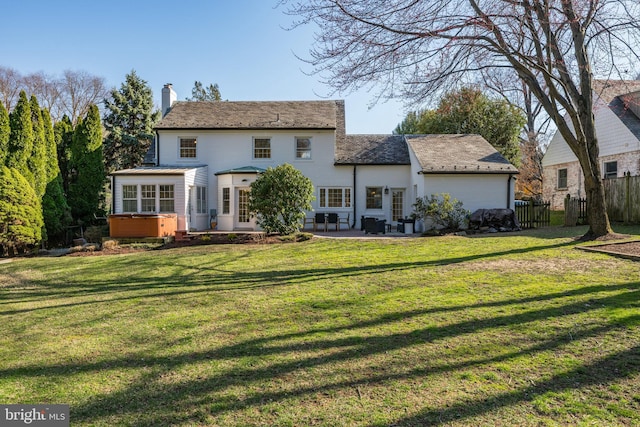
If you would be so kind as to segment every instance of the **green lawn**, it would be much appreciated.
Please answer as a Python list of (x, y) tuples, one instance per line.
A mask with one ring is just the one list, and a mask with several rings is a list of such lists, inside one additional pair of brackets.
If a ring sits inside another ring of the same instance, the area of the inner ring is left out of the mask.
[[(576, 250), (574, 238), (586, 230), (577, 227), (478, 237), (447, 237), (365, 241), (320, 239), (295, 244), (206, 246), (108, 256), (23, 259), (0, 265), (0, 403), (70, 403), (72, 425), (112, 426), (215, 425), (309, 426), (538, 425), (640, 425), (640, 263)], [(640, 235), (639, 227), (617, 230)]]

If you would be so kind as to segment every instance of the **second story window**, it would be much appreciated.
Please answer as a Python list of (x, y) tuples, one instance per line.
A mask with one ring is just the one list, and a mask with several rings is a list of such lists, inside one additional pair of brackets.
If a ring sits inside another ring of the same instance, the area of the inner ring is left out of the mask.
[(305, 137), (296, 137), (296, 159), (309, 160), (312, 158), (311, 155), (312, 154), (311, 149), (311, 138)]
[(197, 156), (197, 140), (194, 138), (180, 138), (179, 143), (179, 157), (182, 159), (195, 159)]
[(253, 155), (254, 159), (271, 159), (271, 140), (268, 138), (254, 138), (253, 143)]

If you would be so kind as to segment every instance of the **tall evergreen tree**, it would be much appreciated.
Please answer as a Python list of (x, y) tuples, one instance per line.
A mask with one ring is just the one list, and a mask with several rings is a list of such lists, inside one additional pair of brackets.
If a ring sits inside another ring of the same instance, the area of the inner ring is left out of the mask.
[(46, 160), (47, 150), (44, 126), (41, 109), (35, 96), (31, 95), (30, 102), (31, 118), (33, 129), (33, 144), (31, 154), (27, 160), (27, 164), (33, 175), (34, 189), (38, 198), (41, 199), (45, 192), (48, 181), (46, 166)]
[(187, 100), (194, 101), (220, 101), (222, 100), (220, 91), (217, 83), (211, 84), (205, 88), (200, 81), (195, 81), (194, 86), (192, 90), (192, 98)]
[(8, 152), (8, 148), (10, 135), (10, 131), (9, 116), (7, 111), (3, 104), (0, 101), (0, 166), (4, 166)]
[(64, 236), (65, 227), (70, 224), (71, 220), (70, 210), (63, 189), (63, 184), (58, 163), (56, 141), (50, 115), (48, 110), (42, 110), (42, 114), (45, 134), (46, 146), (46, 163), (47, 183), (45, 193), (42, 201), (43, 217), (45, 225), (46, 235), (46, 240), (51, 243), (61, 241)]
[(133, 71), (125, 77), (125, 81), (121, 86), (120, 90), (112, 90), (109, 98), (105, 99), (106, 113), (104, 117), (104, 125), (107, 133), (104, 143), (106, 169), (110, 172), (119, 169), (135, 167), (140, 165), (153, 140), (153, 127), (160, 116), (160, 111), (153, 111), (153, 104), (152, 91), (148, 84)]
[(54, 124), (54, 130), (55, 140), (57, 151), (58, 164), (65, 194), (68, 194), (69, 186), (71, 178), (71, 169), (70, 165), (71, 153), (71, 149), (73, 138), (74, 129), (71, 121), (68, 116), (64, 115), (62, 119)]
[(68, 199), (74, 219), (89, 223), (93, 220), (93, 214), (98, 211), (103, 194), (104, 185), (106, 176), (104, 166), (103, 153), (102, 130), (98, 106), (92, 105), (84, 119), (76, 126), (71, 149), (71, 164), (74, 172), (72, 182), (70, 183)]
[(41, 232), (43, 228), (42, 211), (41, 204), (32, 187), (17, 169), (4, 166), (0, 168), (0, 248), (4, 255), (13, 255), (22, 252), (32, 246), (36, 246), (41, 241)]
[(31, 111), (30, 104), (25, 92), (21, 91), (16, 105), (10, 115), (10, 127), (11, 129), (6, 162), (7, 167), (17, 169), (32, 187), (34, 186), (34, 178), (28, 166), (28, 159), (32, 155), (33, 145), (33, 128), (31, 118)]

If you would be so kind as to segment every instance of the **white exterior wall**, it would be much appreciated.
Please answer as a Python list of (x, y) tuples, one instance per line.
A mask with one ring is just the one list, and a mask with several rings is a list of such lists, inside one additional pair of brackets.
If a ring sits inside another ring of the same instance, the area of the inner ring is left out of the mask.
[[(357, 166), (356, 173), (356, 188), (354, 196), (356, 208), (355, 216), (355, 220), (356, 227), (361, 227), (360, 221), (362, 216), (369, 217), (375, 217), (379, 219), (385, 219), (387, 223), (391, 223), (392, 217), (392, 196), (393, 190), (404, 190), (403, 211), (403, 216), (409, 216), (412, 211), (412, 205), (414, 201), (413, 195), (413, 191), (410, 178), (411, 167), (407, 165), (404, 166), (400, 165), (389, 166), (379, 165), (372, 165), (370, 166)], [(366, 209), (366, 187), (379, 187), (389, 189), (389, 194), (382, 194), (382, 209)]]
[(454, 198), (463, 203), (463, 208), (473, 212), (478, 209), (507, 208), (514, 208), (514, 190), (513, 181), (508, 174), (425, 174), (423, 179), (424, 183), (424, 191), (421, 195), (429, 196), (433, 194), (442, 193), (448, 193)]
[[(211, 204), (208, 188), (208, 167), (201, 167), (203, 168), (191, 169), (185, 173), (184, 186), (185, 195), (190, 193), (191, 201), (190, 207), (186, 196), (184, 200), (185, 204), (182, 208), (184, 209), (186, 220), (185, 229), (192, 230), (205, 230), (210, 228), (209, 217), (209, 211)], [(207, 208), (205, 213), (197, 213), (197, 195), (195, 187), (203, 187), (207, 188)], [(191, 212), (188, 211), (191, 207)]]
[[(251, 166), (265, 169), (286, 163), (291, 164), (313, 182), (316, 192), (318, 187), (352, 187), (352, 169), (344, 167), (337, 168), (333, 167), (334, 159), (334, 150), (335, 132), (331, 130), (323, 131), (295, 131), (287, 130), (261, 131), (240, 130), (236, 131), (203, 131), (195, 132), (173, 131), (159, 131), (159, 165), (174, 165), (184, 167), (191, 165), (208, 164), (208, 190), (209, 209), (218, 209), (218, 230), (234, 230), (234, 219), (236, 203), (234, 189), (249, 186), (256, 176), (250, 174), (220, 175), (216, 177), (215, 173), (246, 166)], [(253, 138), (271, 138), (271, 159), (253, 159)], [(179, 159), (179, 138), (193, 138), (197, 139), (197, 157), (193, 159)], [(296, 159), (296, 137), (311, 137), (311, 160)], [(228, 215), (222, 214), (222, 187), (231, 185), (231, 211)], [(252, 179), (247, 182), (237, 181), (236, 177)], [(314, 211), (318, 209), (318, 199), (312, 203)], [(225, 180), (235, 180), (230, 183)]]
[[(216, 200), (218, 219), (217, 230), (231, 231), (236, 228), (235, 220), (237, 212), (237, 189), (248, 189), (257, 178), (257, 174), (225, 174), (217, 177), (218, 187), (212, 191), (216, 191)], [(228, 213), (223, 213), (223, 188), (230, 188), (230, 201)], [(258, 229), (255, 218), (250, 221), (249, 228)]]

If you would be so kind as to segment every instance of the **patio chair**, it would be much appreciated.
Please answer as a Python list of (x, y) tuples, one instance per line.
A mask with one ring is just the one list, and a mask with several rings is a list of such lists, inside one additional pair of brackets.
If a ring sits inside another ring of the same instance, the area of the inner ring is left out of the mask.
[(350, 214), (348, 213), (346, 217), (339, 217), (338, 222), (338, 230), (340, 230), (340, 224), (345, 224), (347, 227), (347, 229), (350, 229), (350, 221), (349, 223)]
[(314, 231), (317, 231), (319, 225), (323, 226), (324, 231), (327, 231), (327, 226), (326, 217), (325, 213), (316, 213), (314, 219)]
[(381, 233), (386, 234), (386, 220), (379, 220), (374, 217), (366, 217), (365, 220), (365, 234), (370, 234), (368, 233), (374, 234)]
[(305, 229), (307, 225), (311, 225), (312, 227), (312, 229), (315, 225), (315, 217), (305, 217), (304, 220), (302, 227), (303, 231)]
[(335, 230), (338, 231), (339, 229), (339, 219), (338, 214), (334, 213), (328, 213), (327, 216), (327, 226), (330, 224), (334, 224), (335, 226)]

